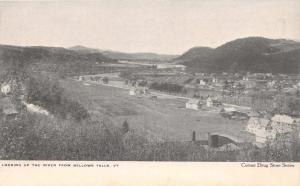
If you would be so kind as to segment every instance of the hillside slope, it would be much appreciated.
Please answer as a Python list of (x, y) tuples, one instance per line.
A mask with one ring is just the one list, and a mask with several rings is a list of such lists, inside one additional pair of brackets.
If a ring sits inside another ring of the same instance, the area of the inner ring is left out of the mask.
[(63, 73), (69, 73), (82, 71), (88, 68), (92, 68), (96, 66), (100, 62), (108, 62), (106, 63), (116, 62), (116, 60), (111, 59), (104, 56), (100, 53), (84, 53), (66, 49), (58, 47), (43, 47), (39, 46), (35, 47), (22, 47), (16, 46), (0, 45), (0, 64), (2, 68), (32, 68), (36, 70), (43, 71), (48, 71), (55, 72), (60, 71)]
[(291, 40), (279, 39), (276, 40), (259, 37), (250, 37), (248, 38), (238, 39), (224, 44), (214, 49), (207, 49), (201, 48), (201, 50), (190, 50), (178, 58), (176, 59), (185, 59), (181, 62), (195, 71), (225, 72), (261, 72), (284, 73), (300, 73), (300, 43)]

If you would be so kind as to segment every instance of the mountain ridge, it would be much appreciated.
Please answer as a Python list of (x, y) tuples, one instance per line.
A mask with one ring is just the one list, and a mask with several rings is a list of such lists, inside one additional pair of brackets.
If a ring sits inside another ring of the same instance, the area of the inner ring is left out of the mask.
[(248, 37), (246, 38), (240, 38), (223, 44), (213, 49), (211, 48), (207, 51), (206, 47), (199, 47), (194, 50), (191, 49), (184, 53), (179, 58), (175, 58), (174, 62), (181, 63), (187, 66), (191, 71), (224, 72), (256, 72), (291, 73), (299, 74), (300, 70), (299, 64), (300, 62), (300, 43), (292, 40), (280, 39), (270, 39), (262, 37)]

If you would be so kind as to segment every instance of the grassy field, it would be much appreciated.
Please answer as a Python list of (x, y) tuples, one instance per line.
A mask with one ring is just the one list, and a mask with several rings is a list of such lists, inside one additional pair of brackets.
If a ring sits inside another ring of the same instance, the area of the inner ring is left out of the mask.
[(193, 130), (196, 131), (197, 139), (205, 139), (208, 132), (218, 132), (233, 136), (243, 141), (250, 141), (254, 138), (244, 131), (246, 125), (246, 121), (236, 121), (224, 119), (219, 115), (217, 110), (211, 111), (197, 111), (184, 109), (186, 100), (180, 99), (169, 99), (157, 97), (159, 98), (156, 100), (151, 100), (148, 95), (140, 98), (134, 96), (130, 96), (128, 90), (100, 85), (86, 85), (82, 82), (67, 79), (69, 80), (62, 80), (61, 84), (72, 98), (77, 100), (85, 106), (93, 118), (107, 118), (112, 121), (114, 125), (121, 126), (124, 121), (127, 120), (131, 128), (150, 139), (174, 141), (187, 141), (191, 140), (191, 135)]

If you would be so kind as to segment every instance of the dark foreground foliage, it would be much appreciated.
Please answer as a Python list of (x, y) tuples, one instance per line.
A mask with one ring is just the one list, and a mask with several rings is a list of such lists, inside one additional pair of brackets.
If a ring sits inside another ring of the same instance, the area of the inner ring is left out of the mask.
[(300, 149), (299, 145), (275, 147), (273, 146), (268, 146), (264, 148), (257, 148), (252, 145), (248, 145), (239, 150), (232, 150), (218, 151), (212, 148), (205, 147), (192, 142), (151, 142), (131, 130), (126, 132), (121, 128), (107, 127), (112, 125), (108, 121), (104, 122), (97, 122), (89, 120), (85, 120), (79, 123), (71, 120), (65, 120), (27, 113), (22, 116), (21, 120), (6, 122), (1, 122), (0, 133), (0, 159), (15, 160), (107, 160), (152, 161), (300, 161)]
[(41, 106), (45, 108), (52, 113), (63, 118), (63, 119), (67, 118), (71, 118), (78, 121), (88, 118), (89, 116), (87, 111), (82, 105), (66, 96), (63, 88), (59, 84), (58, 80), (54, 80), (47, 77), (41, 76), (40, 75), (36, 77), (29, 77), (27, 84), (28, 89), (27, 102), (35, 104)]

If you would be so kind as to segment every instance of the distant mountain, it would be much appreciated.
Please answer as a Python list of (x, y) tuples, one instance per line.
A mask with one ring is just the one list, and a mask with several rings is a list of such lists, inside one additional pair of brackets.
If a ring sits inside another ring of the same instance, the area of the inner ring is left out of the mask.
[(204, 58), (210, 55), (211, 55), (214, 50), (214, 49), (207, 47), (196, 47), (189, 49), (189, 50), (180, 56), (174, 59), (177, 62), (183, 63), (184, 62), (188, 62), (192, 60), (196, 60), (200, 58)]
[(115, 51), (109, 50), (105, 50), (89, 48), (82, 46), (75, 46), (68, 48), (71, 50), (73, 50), (85, 53), (89, 53), (100, 52), (105, 56), (112, 59), (121, 60), (140, 61), (170, 61), (179, 56), (177, 55), (158, 54), (154, 53), (128, 53)]
[(23, 68), (32, 68), (39, 71), (53, 71), (51, 72), (63, 71), (71, 73), (72, 72), (78, 72), (89, 68), (93, 69), (99, 62), (105, 62), (109, 63), (117, 61), (106, 57), (102, 54), (98, 52), (96, 53), (84, 53), (59, 47), (45, 47), (41, 46), (29, 47), (11, 46), (7, 45), (0, 45), (0, 68), (5, 67), (14, 68), (17, 70)]
[(186, 65), (190, 69), (197, 71), (222, 72), (261, 72), (284, 73), (300, 73), (300, 43), (295, 41), (282, 39), (270, 39), (259, 37), (250, 37), (235, 40), (224, 44), (214, 49), (203, 48), (205, 47), (191, 49), (179, 57), (175, 59), (176, 62), (180, 62)]

